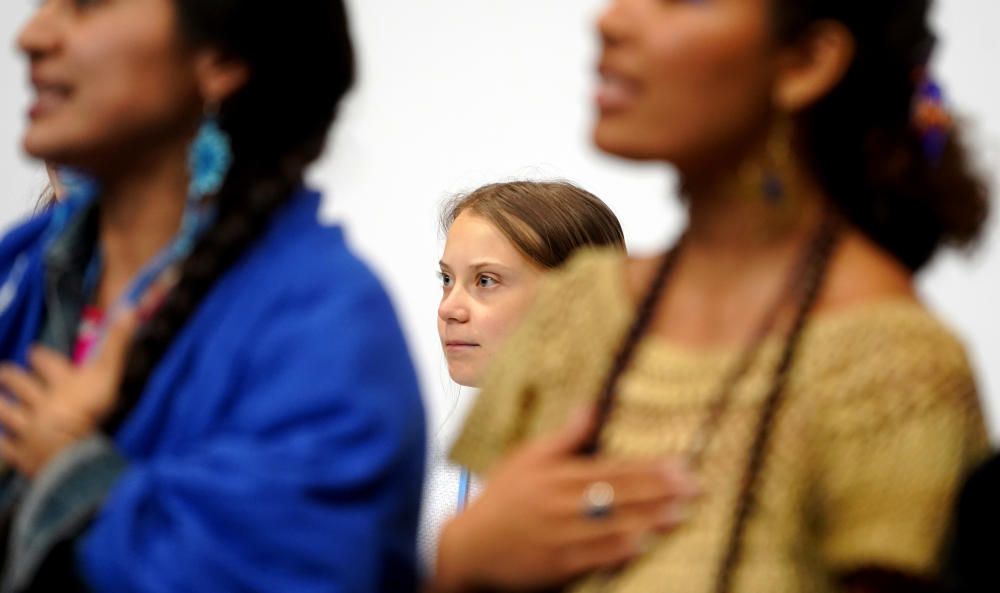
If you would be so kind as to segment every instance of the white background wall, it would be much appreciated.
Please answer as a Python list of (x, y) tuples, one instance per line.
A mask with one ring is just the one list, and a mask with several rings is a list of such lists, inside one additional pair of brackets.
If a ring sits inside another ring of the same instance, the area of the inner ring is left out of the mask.
[[(621, 218), (631, 248), (638, 252), (661, 248), (674, 236), (681, 214), (674, 200), (671, 173), (661, 166), (638, 166), (604, 157), (589, 146), (590, 97), (597, 46), (592, 24), (604, 0), (348, 0), (361, 62), (361, 80), (340, 121), (329, 156), (312, 172), (315, 183), (329, 191), (327, 210), (331, 218), (346, 220), (352, 241), (380, 273), (399, 308), (435, 419), (451, 408), (459, 392), (448, 378), (436, 338), (435, 315), (439, 289), (435, 275), (442, 244), (436, 221), (441, 201), (454, 193), (503, 179), (563, 177), (581, 184), (605, 199)], [(1000, 189), (1000, 80), (996, 68), (1000, 52), (987, 24), (1000, 22), (1000, 3), (995, 0), (940, 0), (936, 17), (942, 40), (937, 62), (939, 76), (971, 128), (971, 139), (984, 168)], [(996, 216), (981, 248), (969, 257), (947, 254), (922, 277), (925, 298), (965, 337), (978, 370), (995, 434), (1000, 437), (1000, 231)], [(29, 211), (45, 181), (40, 167), (23, 159), (18, 146), (27, 100), (25, 68), (13, 48), (0, 52), (0, 216), (0, 224), (7, 224)], [(15, 0), (0, 3), (0, 47), (12, 48), (17, 30), (37, 3)]]

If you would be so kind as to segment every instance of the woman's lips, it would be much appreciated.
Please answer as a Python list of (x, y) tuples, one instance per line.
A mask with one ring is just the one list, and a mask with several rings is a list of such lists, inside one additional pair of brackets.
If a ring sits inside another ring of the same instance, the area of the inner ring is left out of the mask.
[(602, 67), (599, 71), (600, 76), (595, 99), (598, 107), (602, 112), (617, 111), (627, 108), (635, 99), (638, 93), (638, 85), (635, 81), (620, 74), (609, 68)]
[(35, 90), (35, 100), (31, 106), (28, 114), (31, 119), (35, 119), (43, 116), (57, 109), (69, 98), (71, 93), (70, 88), (66, 85), (51, 83), (36, 79), (32, 79), (32, 85)]

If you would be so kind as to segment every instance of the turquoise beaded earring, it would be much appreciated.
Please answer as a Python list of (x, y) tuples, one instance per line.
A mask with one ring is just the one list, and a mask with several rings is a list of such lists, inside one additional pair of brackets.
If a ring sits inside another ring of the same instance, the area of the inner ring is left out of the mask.
[(215, 204), (206, 199), (216, 194), (222, 189), (233, 161), (231, 142), (229, 137), (219, 125), (215, 109), (209, 109), (206, 113), (201, 125), (189, 149), (188, 164), (190, 179), (186, 206), (180, 230), (172, 247), (174, 253), (172, 257), (177, 260), (187, 256), (192, 250), (197, 239), (211, 224), (215, 217), (217, 209)]
[(233, 161), (230, 138), (220, 127), (213, 109), (205, 117), (189, 150), (189, 168), (190, 172), (189, 201), (199, 204), (207, 196), (217, 193), (223, 185)]

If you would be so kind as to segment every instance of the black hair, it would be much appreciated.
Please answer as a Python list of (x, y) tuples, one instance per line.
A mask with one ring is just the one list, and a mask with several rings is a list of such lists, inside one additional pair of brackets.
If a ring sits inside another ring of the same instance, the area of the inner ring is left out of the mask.
[(807, 35), (820, 21), (837, 21), (853, 35), (856, 54), (844, 78), (829, 94), (802, 115), (798, 141), (814, 173), (844, 216), (914, 272), (924, 267), (942, 245), (966, 246), (977, 238), (988, 216), (989, 206), (987, 183), (971, 167), (958, 130), (953, 130), (940, 156), (927, 155), (921, 133), (912, 118), (915, 94), (936, 42), (928, 22), (931, 0), (773, 0), (778, 40), (791, 44)]
[(212, 47), (249, 67), (248, 83), (217, 107), (219, 124), (231, 141), (234, 161), (223, 186), (217, 195), (218, 217), (180, 267), (179, 280), (133, 343), (123, 375), (118, 408), (108, 422), (109, 429), (118, 425), (138, 400), (153, 369), (210, 288), (266, 228), (276, 211), (291, 197), (302, 182), (306, 167), (320, 156), (341, 101), (355, 79), (355, 63), (345, 7), (341, 0), (175, 0), (180, 37), (192, 47)]

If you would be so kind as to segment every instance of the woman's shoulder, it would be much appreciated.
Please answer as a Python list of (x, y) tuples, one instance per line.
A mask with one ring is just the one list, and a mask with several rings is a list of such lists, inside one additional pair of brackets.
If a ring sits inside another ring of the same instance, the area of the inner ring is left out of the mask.
[(6, 275), (15, 262), (25, 253), (32, 259), (42, 260), (44, 256), (44, 249), (50, 241), (54, 227), (63, 228), (78, 215), (82, 214), (90, 204), (81, 200), (60, 204), (54, 207), (38, 211), (27, 217), (19, 220), (4, 230), (0, 236), (0, 276)]
[[(4, 230), (0, 242), (0, 256), (10, 253), (18, 253), (44, 240), (46, 232), (55, 214), (52, 208), (36, 214), (28, 218), (20, 220)], [(64, 217), (70, 214), (63, 214)]]
[(854, 350), (842, 353), (846, 356), (856, 356), (862, 353), (869, 354), (874, 351), (886, 353), (899, 350), (901, 354), (909, 352), (915, 354), (925, 350), (933, 350), (939, 355), (956, 355), (965, 351), (959, 334), (918, 298), (903, 296), (887, 296), (831, 311), (821, 312), (815, 316), (807, 335), (831, 350), (841, 350), (846, 346), (851, 346)]
[(807, 333), (807, 347), (822, 354), (828, 365), (853, 370), (849, 375), (868, 375), (883, 376), (889, 373), (917, 372), (921, 374), (960, 375), (972, 376), (963, 343), (957, 333), (923, 303), (917, 295), (912, 272), (866, 237), (855, 231), (847, 233), (837, 255), (832, 262), (826, 285)]
[(971, 381), (973, 374), (964, 343), (956, 332), (923, 304), (915, 299), (901, 298), (889, 298), (857, 305), (848, 309), (820, 316), (810, 331), (808, 346), (834, 370), (842, 369), (845, 377), (855, 377), (862, 380), (908, 376), (939, 380), (962, 378)]
[(397, 314), (385, 288), (371, 268), (349, 248), (339, 228), (326, 225), (318, 218), (319, 196), (312, 194), (297, 198), (278, 213), (265, 235), (223, 275), (200, 305), (191, 329), (203, 336), (216, 336), (221, 340), (242, 344), (257, 357), (277, 356), (284, 348), (294, 347), (300, 349), (300, 355), (319, 360), (336, 354), (340, 356), (364, 346), (384, 361), (398, 361), (401, 369), (409, 370), (409, 357)]
[[(301, 189), (291, 196), (286, 203), (275, 212), (270, 223), (250, 254), (262, 266), (283, 266), (282, 276), (314, 280), (320, 282), (326, 279), (339, 281), (337, 276), (361, 271), (365, 277), (370, 275), (365, 264), (356, 256), (349, 246), (345, 232), (341, 225), (324, 221), (322, 215), (322, 194), (311, 190)], [(314, 273), (323, 269), (323, 275)]]
[(804, 338), (796, 379), (813, 398), (811, 404), (821, 407), (824, 425), (837, 432), (876, 432), (921, 418), (936, 417), (962, 418), (968, 434), (983, 432), (983, 419), (976, 386), (975, 374), (962, 341), (948, 326), (916, 299), (895, 298), (856, 305), (846, 310), (824, 314), (812, 324)]
[(276, 212), (271, 223), (260, 239), (231, 271), (241, 285), (254, 285), (260, 297), (270, 293), (273, 298), (308, 309), (315, 308), (336, 307), (359, 298), (380, 309), (391, 308), (382, 283), (369, 264), (357, 255), (350, 246), (344, 230), (340, 225), (324, 222), (321, 212), (322, 197), (318, 192), (302, 189), (292, 196), (286, 204)]
[(896, 300), (917, 300), (913, 272), (887, 251), (859, 231), (850, 228), (843, 236), (829, 267), (817, 308), (818, 312), (834, 312), (865, 305), (869, 303)]
[(932, 371), (970, 373), (964, 347), (957, 333), (922, 302), (916, 292), (913, 272), (865, 236), (855, 231), (845, 236), (837, 255), (831, 263), (831, 269), (814, 317), (814, 342), (829, 353), (829, 357), (857, 367), (883, 371), (897, 367), (929, 366)]

